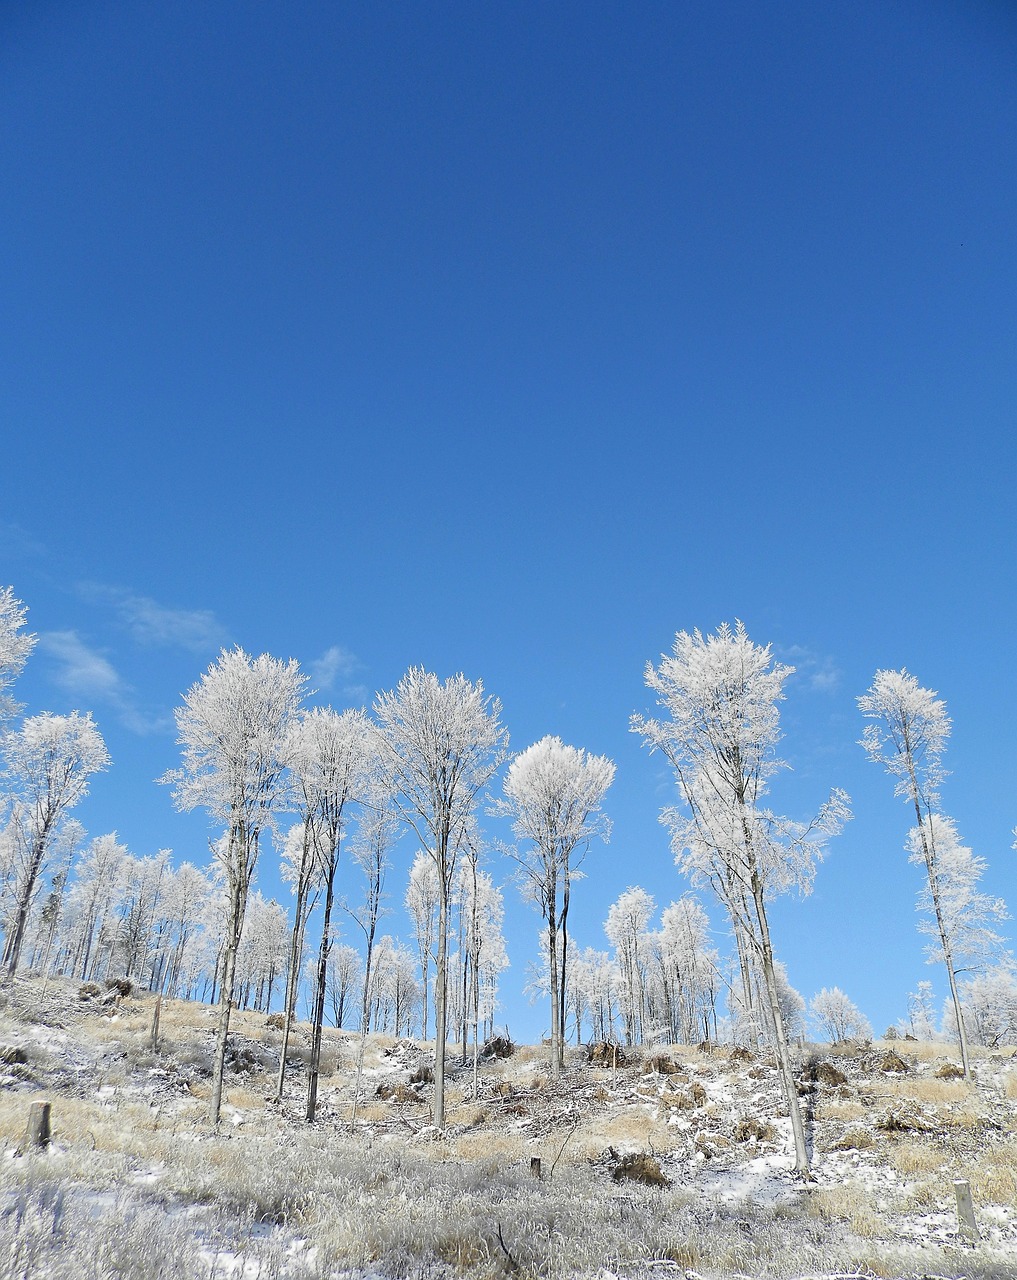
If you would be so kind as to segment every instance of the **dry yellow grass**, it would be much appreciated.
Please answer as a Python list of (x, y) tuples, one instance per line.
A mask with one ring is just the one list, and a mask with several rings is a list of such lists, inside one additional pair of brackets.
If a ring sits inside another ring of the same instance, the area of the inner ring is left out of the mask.
[(530, 1145), (522, 1135), (486, 1130), (480, 1130), (457, 1136), (451, 1144), (456, 1155), (466, 1160), (498, 1160), (504, 1163), (528, 1163), (531, 1157), (538, 1156), (545, 1162), (552, 1160), (557, 1153), (557, 1148), (550, 1141), (539, 1147)]
[(821, 1098), (817, 1110), (817, 1116), (821, 1119), (837, 1120), (846, 1123), (863, 1119), (870, 1115), (870, 1109), (856, 1099)]
[(946, 1161), (943, 1151), (936, 1146), (911, 1140), (907, 1140), (894, 1144), (889, 1151), (889, 1161), (902, 1177), (913, 1178), (942, 1170)]
[(863, 1238), (871, 1239), (886, 1238), (887, 1227), (885, 1222), (872, 1203), (870, 1195), (863, 1187), (853, 1183), (848, 1183), (838, 1186), (821, 1188), (810, 1193), (807, 1202), (807, 1209), (811, 1215), (827, 1221), (846, 1223), (851, 1231)]
[(628, 1149), (651, 1150), (658, 1153), (674, 1150), (676, 1143), (675, 1132), (641, 1106), (622, 1107), (612, 1114), (600, 1116), (581, 1126), (569, 1143), (569, 1150), (574, 1158), (596, 1158), (609, 1146), (622, 1146)]
[(968, 1179), (976, 1203), (990, 1203), (1008, 1206), (1017, 1209), (1017, 1140), (982, 1149), (976, 1162), (962, 1164), (958, 1176)]

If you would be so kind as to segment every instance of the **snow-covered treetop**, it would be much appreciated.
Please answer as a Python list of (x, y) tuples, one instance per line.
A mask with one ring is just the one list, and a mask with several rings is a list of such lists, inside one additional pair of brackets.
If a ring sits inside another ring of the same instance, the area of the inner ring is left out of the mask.
[(287, 745), (287, 757), (303, 799), (303, 808), (312, 819), (319, 818), (329, 829), (338, 829), (345, 803), (362, 798), (374, 781), (377, 760), (369, 721), (362, 711), (352, 709), (338, 713), (330, 708), (315, 708), (304, 712), (291, 724)]
[(298, 711), (306, 681), (294, 660), (284, 662), (265, 654), (253, 659), (238, 647), (223, 653), (185, 696), (183, 705), (175, 714), (183, 757), (183, 768), (168, 772), (161, 780), (173, 785), (174, 800), (182, 811), (204, 806), (215, 820), (228, 823), (245, 822), (252, 830), (263, 827), (280, 797), (289, 731)]
[(809, 824), (798, 823), (763, 809), (758, 803), (767, 791), (767, 780), (786, 763), (775, 754), (781, 736), (778, 706), (791, 667), (774, 662), (770, 647), (752, 644), (740, 622), (733, 629), (724, 623), (713, 636), (704, 637), (699, 631), (677, 633), (672, 654), (663, 656), (658, 669), (648, 663), (645, 678), (670, 718), (655, 721), (633, 716), (632, 727), (652, 749), (660, 749), (672, 764), (687, 814), (674, 807), (664, 811), (661, 819), (670, 827), (676, 860), (685, 871), (710, 883), (732, 911), (740, 912), (744, 896), (760, 885), (768, 896), (795, 887), (807, 892), (826, 840), (850, 817), (847, 795), (836, 789)]
[(756, 801), (765, 791), (765, 780), (784, 765), (775, 752), (781, 737), (777, 704), (783, 697), (783, 683), (795, 668), (774, 662), (770, 647), (751, 643), (741, 621), (734, 628), (722, 623), (716, 634), (704, 637), (700, 631), (677, 633), (671, 655), (663, 655), (658, 669), (648, 662), (645, 671), (645, 684), (656, 692), (658, 704), (668, 713), (668, 720), (648, 720), (636, 714), (630, 724), (651, 748), (661, 750), (679, 773), (706, 770), (726, 790), (731, 789), (747, 800)]
[(6, 692), (20, 673), (36, 641), (36, 637), (24, 630), (27, 613), (25, 606), (14, 596), (11, 587), (0, 589), (0, 725), (19, 709)]
[(944, 702), (938, 699), (936, 693), (919, 685), (917, 680), (903, 668), (899, 671), (877, 670), (870, 689), (858, 699), (859, 709), (873, 722), (867, 725), (860, 743), (873, 761), (884, 765), (890, 775), (896, 779), (895, 794), (931, 807), (938, 801), (938, 787), (944, 775), (940, 761), (952, 726)]
[(459, 673), (442, 683), (436, 675), (416, 666), (407, 672), (394, 691), (378, 694), (374, 705), (383, 767), (391, 781), (392, 798), (400, 815), (412, 824), (425, 847), (437, 845), (443, 850), (463, 835), (476, 796), (505, 758), (507, 733), (500, 723), (501, 705), (499, 700), (484, 696), (483, 682), (472, 683)]
[(548, 857), (564, 858), (578, 845), (596, 835), (608, 839), (611, 824), (600, 812), (601, 801), (615, 774), (615, 764), (606, 757), (590, 755), (585, 750), (564, 744), (557, 736), (546, 736), (515, 757), (508, 770), (504, 785), (506, 800), (500, 808), (514, 816), (513, 828), (518, 838), (531, 840)]
[(50, 821), (60, 812), (75, 805), (87, 795), (90, 776), (109, 767), (110, 759), (103, 740), (89, 713), (72, 712), (68, 715), (58, 715), (46, 712), (26, 719), (18, 730), (7, 735), (4, 740), (3, 751), (8, 774), (14, 779), (17, 791), (36, 812)]

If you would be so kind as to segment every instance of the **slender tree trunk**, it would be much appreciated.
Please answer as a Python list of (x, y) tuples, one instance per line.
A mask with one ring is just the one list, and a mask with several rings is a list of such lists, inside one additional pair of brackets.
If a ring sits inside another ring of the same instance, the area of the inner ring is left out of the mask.
[(309, 1124), (315, 1117), (320, 1061), (328, 956), (331, 944), (330, 933), (330, 924), (334, 895), (334, 884), (337, 866), (333, 860), (327, 875), (322, 936), (320, 947), (312, 1024), (312, 1042), (309, 1062), (306, 1119)]
[(752, 873), (753, 900), (759, 929), (759, 947), (765, 985), (773, 1024), (776, 1056), (790, 1116), (795, 1149), (796, 1171), (804, 1180), (811, 1181), (811, 1175), (808, 1149), (783, 1015), (779, 1001), (779, 991), (761, 882), (757, 873)]
[(45, 819), (34, 841), (29, 867), (24, 886), (20, 895), (16, 914), (15, 927), (8, 938), (2, 962), (6, 968), (8, 978), (13, 977), (17, 967), (23, 943), (31, 899), (42, 862), (46, 840), (50, 825), (50, 819)]
[(559, 930), (561, 941), (559, 987), (559, 1033), (557, 1053), (558, 1070), (556, 1076), (564, 1068), (564, 1050), (566, 1033), (567, 983), (568, 941), (567, 921), (570, 902), (570, 878), (566, 871), (563, 889), (563, 902), (559, 922)]
[(917, 783), (909, 753), (909, 769), (911, 774), (912, 794), (923, 851), (933, 908), (941, 943), (955, 1015), (964, 1076), (969, 1078), (971, 1073), (967, 1036), (962, 1007), (952, 956), (952, 942), (943, 917), (939, 891), (939, 883), (935, 862), (934, 835), (932, 829), (931, 812), (928, 816), (928, 834), (918, 798)]
[(236, 962), (246, 905), (247, 881), (245, 870), (230, 877), (235, 881), (230, 887), (230, 894), (226, 935), (224, 940), (222, 974), (219, 999), (220, 1009), (214, 1054), (212, 1088), (209, 1109), (211, 1124), (218, 1126), (220, 1119), (224, 1080), (225, 1063), (236, 970)]
[(439, 1130), (444, 1128), (445, 1118), (445, 1085), (447, 1006), (447, 962), (449, 902), (448, 879), (443, 871), (443, 866), (439, 866), (440, 897), (439, 902), (438, 944), (435, 1001), (435, 1058), (434, 1081), (434, 1124)]
[(307, 895), (298, 883), (294, 922), (291, 937), (289, 962), (284, 1003), (284, 1018), (279, 1068), (274, 1098), (274, 1102), (280, 1102), (283, 1095), (286, 1071), (286, 1058), (290, 1037), (299, 978), (300, 957), (302, 952), (305, 923), (304, 914), (304, 903)]

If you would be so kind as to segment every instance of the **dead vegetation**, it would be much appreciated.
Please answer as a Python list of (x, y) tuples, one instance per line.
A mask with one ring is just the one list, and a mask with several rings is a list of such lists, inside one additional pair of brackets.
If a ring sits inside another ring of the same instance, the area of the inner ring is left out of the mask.
[[(214, 1131), (206, 1119), (214, 1009), (164, 1000), (159, 1047), (151, 1047), (152, 998), (136, 992), (79, 1000), (76, 985), (22, 981), (11, 990), (0, 1020), (0, 1141), (5, 1146), (0, 1242), (0, 1276), (207, 1276), (217, 1255), (255, 1261), (259, 1279), (365, 1273), (395, 1277), (656, 1275), (669, 1266), (712, 1276), (794, 1276), (839, 1273), (1017, 1278), (1017, 1125), (1009, 1060), (979, 1056), (974, 1081), (956, 1078), (947, 1049), (897, 1041), (892, 1050), (905, 1069), (885, 1066), (890, 1046), (841, 1046), (800, 1053), (799, 1085), (813, 1149), (816, 1183), (805, 1187), (793, 1180), (789, 1127), (775, 1070), (765, 1054), (719, 1046), (668, 1046), (639, 1052), (612, 1045), (572, 1050), (562, 1079), (551, 1079), (545, 1048), (502, 1043), (484, 1053), (475, 1080), (472, 1059), (452, 1070), (443, 1131), (431, 1125), (431, 1047), (404, 1039), (368, 1037), (355, 1131), (352, 1127), (357, 1037), (328, 1031), (319, 1121), (303, 1123), (307, 1027), (293, 1028), (288, 1089), (280, 1105), (272, 1104), (281, 1033), (263, 1014), (235, 1014), (222, 1124)], [(15, 1157), (32, 1099), (53, 1099), (53, 1141), (49, 1153)], [(952, 1179), (968, 1179), (983, 1231), (977, 1250), (964, 1247), (956, 1232)], [(89, 1213), (103, 1235), (86, 1270), (75, 1271), (65, 1254)], [(159, 1251), (172, 1249), (174, 1262), (160, 1272)]]

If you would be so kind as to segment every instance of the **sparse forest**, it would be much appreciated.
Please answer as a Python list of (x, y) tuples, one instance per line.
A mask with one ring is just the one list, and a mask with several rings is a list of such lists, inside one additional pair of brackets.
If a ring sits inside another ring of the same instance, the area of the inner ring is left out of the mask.
[[(790, 1187), (830, 1180), (832, 1152), (869, 1150), (873, 1133), (909, 1133), (917, 1143), (953, 1125), (932, 1103), (989, 1113), (1012, 1148), (1014, 1082), (990, 1072), (991, 1054), (1017, 1041), (1017, 975), (996, 926), (1007, 918), (1005, 903), (977, 888), (985, 865), (940, 810), (941, 759), (950, 727), (944, 704), (906, 672), (880, 671), (860, 701), (864, 747), (893, 777), (917, 824), (901, 835), (902, 850), (925, 876), (917, 901), (931, 962), (944, 966), (950, 993), (945, 1011), (934, 1009), (928, 981), (900, 999), (905, 1013), (875, 1044), (869, 1020), (839, 987), (823, 988), (808, 999), (792, 988), (771, 926), (771, 906), (779, 894), (809, 892), (827, 845), (850, 817), (848, 797), (838, 790), (804, 824), (769, 808), (769, 791), (781, 769), (779, 708), (792, 670), (738, 625), (677, 635), (672, 652), (644, 672), (658, 717), (633, 716), (631, 728), (674, 774), (675, 802), (661, 814), (679, 872), (674, 900), (661, 907), (645, 889), (631, 885), (610, 905), (599, 948), (570, 928), (570, 904), (584, 890), (584, 859), (592, 841), (608, 840), (613, 762), (550, 735), (512, 756), (498, 701), (462, 675), (443, 680), (414, 667), (368, 711), (309, 706), (297, 663), (226, 649), (185, 695), (176, 717), (182, 762), (161, 778), (181, 809), (203, 808), (209, 819), (209, 862), (178, 862), (170, 851), (133, 853), (113, 831), (90, 836), (73, 814), (97, 774), (115, 766), (88, 712), (20, 717), (14, 682), (33, 650), (25, 608), (9, 588), (0, 595), (0, 695), (4, 698), (0, 891), (7, 1032), (24, 1044), (35, 1005), (42, 1023), (73, 1028), (67, 1052), (94, 1067), (102, 1058), (94, 1018), (127, 1019), (117, 1096), (137, 1098), (141, 1063), (155, 1077), (178, 1074), (191, 1099), (200, 1098), (209, 1135), (247, 1121), (259, 1098), (278, 1115), (244, 1130), (271, 1144), (279, 1124), (315, 1135), (304, 1155), (340, 1181), (369, 1176), (346, 1167), (396, 1124), (441, 1144), (442, 1164), (456, 1157), (522, 1160), (522, 1140), (549, 1159), (555, 1194), (578, 1196), (579, 1158), (608, 1166), (614, 1180), (669, 1187), (681, 1149), (689, 1166), (744, 1167), (748, 1152)], [(499, 989), (515, 942), (503, 936), (504, 894), (520, 891), (541, 919), (533, 998), (548, 1002), (550, 1039), (522, 1053), (499, 1026)], [(440, 1255), (456, 1271), (546, 1274), (550, 1257), (477, 1226), (478, 1254)], [(16, 1099), (54, 1080), (53, 1050), (2, 1049), (13, 1072), (6, 1116), (18, 1116)], [(292, 892), (288, 903), (261, 895), (257, 869), (274, 858)], [(997, 1194), (999, 1247), (1017, 1238), (1017, 1199)], [(865, 1081), (908, 1075), (963, 1083), (886, 1092)], [(412, 933), (394, 937), (385, 919), (393, 892), (405, 906)], [(394, 1275), (410, 1265), (392, 1242), (370, 1246)], [(730, 933), (713, 930), (701, 891), (725, 910)], [(44, 1220), (49, 1210), (26, 1177), (18, 1194)], [(687, 1275), (717, 1270), (706, 1254), (687, 1253)], [(302, 1275), (306, 1257), (256, 1274)], [(341, 1148), (309, 1154), (326, 1132), (343, 1135)], [(21, 1224), (11, 1238), (18, 1258), (34, 1248)], [(791, 1275), (793, 1246), (765, 1246)], [(297, 1206), (265, 1210), (282, 1224), (295, 1223)], [(606, 1120), (612, 1106), (629, 1114), (629, 1128)], [(486, 1146), (470, 1146), (463, 1135), (484, 1131)]]
[[(100, 982), (119, 977), (166, 997), (216, 1002), (223, 1011), (217, 1055), (222, 1070), (231, 1008), (309, 1018), (312, 1025), (416, 1036), (477, 1049), (498, 1027), (498, 993), (511, 947), (502, 934), (504, 894), (521, 891), (541, 916), (535, 998), (548, 1001), (552, 1070), (561, 1069), (566, 1043), (774, 1045), (794, 1115), (788, 1045), (810, 1033), (863, 1040), (872, 1033), (865, 1017), (837, 987), (804, 997), (789, 985), (767, 912), (776, 894), (808, 891), (828, 841), (850, 816), (848, 798), (836, 788), (811, 823), (797, 823), (768, 808), (769, 782), (781, 771), (779, 704), (794, 670), (751, 641), (740, 624), (709, 636), (685, 632), (645, 679), (664, 715), (633, 718), (632, 729), (673, 768), (678, 802), (661, 813), (686, 890), (661, 908), (641, 886), (629, 887), (610, 908), (602, 929), (607, 948), (569, 931), (570, 897), (583, 891), (583, 860), (592, 840), (607, 840), (613, 762), (548, 736), (512, 757), (498, 703), (461, 675), (447, 681), (415, 668), (369, 712), (305, 706), (304, 678), (293, 663), (226, 650), (185, 696), (176, 716), (183, 763), (165, 770), (176, 804), (208, 812), (210, 857), (204, 867), (177, 861), (169, 850), (135, 854), (111, 832), (87, 834), (72, 812), (96, 775), (112, 765), (90, 714), (20, 716), (11, 690), (34, 645), (24, 606), (7, 587), (0, 597), (0, 692), (4, 700), (0, 897), (5, 971)], [(1005, 903), (977, 888), (986, 861), (968, 849), (938, 803), (949, 722), (943, 702), (906, 672), (879, 671), (860, 703), (867, 754), (885, 765), (917, 820), (901, 844), (927, 877), (918, 902), (931, 962), (943, 964), (951, 996), (942, 1017), (921, 998), (902, 992), (898, 1033), (955, 1037), (967, 1071), (969, 1036), (990, 1049), (1017, 1038), (1017, 981), (1012, 957), (995, 927), (1008, 918)], [(290, 902), (267, 900), (257, 889), (257, 866), (272, 857), (292, 892)], [(696, 892), (706, 890), (723, 906), (730, 922), (730, 955)], [(391, 894), (403, 900), (413, 933), (396, 938), (384, 927)], [(439, 1048), (435, 1104), (439, 1118), (443, 1065)]]

